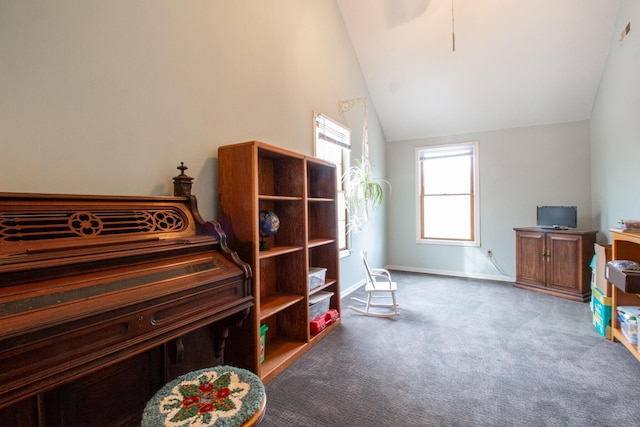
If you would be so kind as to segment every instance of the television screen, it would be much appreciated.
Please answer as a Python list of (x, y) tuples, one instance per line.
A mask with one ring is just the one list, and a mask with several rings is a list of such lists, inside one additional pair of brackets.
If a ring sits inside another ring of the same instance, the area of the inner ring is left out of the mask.
[(541, 227), (566, 228), (577, 228), (577, 206), (537, 206), (537, 225)]

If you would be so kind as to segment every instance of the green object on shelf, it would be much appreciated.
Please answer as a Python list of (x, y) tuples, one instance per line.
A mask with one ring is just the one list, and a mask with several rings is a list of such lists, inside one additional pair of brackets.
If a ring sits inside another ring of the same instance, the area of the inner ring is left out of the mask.
[(266, 345), (266, 334), (268, 330), (268, 326), (263, 324), (262, 324), (260, 328), (260, 361), (261, 365), (263, 363), (265, 359)]

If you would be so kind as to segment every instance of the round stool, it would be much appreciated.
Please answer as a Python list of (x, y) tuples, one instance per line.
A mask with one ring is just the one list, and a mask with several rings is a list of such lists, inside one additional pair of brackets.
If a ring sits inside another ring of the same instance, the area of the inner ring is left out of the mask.
[(263, 418), (266, 407), (266, 396), (264, 386), (258, 377), (250, 371), (230, 366), (217, 366), (187, 373), (166, 384), (149, 400), (143, 413), (141, 427), (215, 426), (234, 427), (238, 426), (247, 427), (257, 425)]

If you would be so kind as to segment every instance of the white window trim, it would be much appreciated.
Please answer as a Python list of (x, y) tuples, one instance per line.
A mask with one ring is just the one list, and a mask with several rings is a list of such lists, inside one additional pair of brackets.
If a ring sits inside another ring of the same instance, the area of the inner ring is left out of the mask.
[[(415, 187), (416, 213), (415, 217), (416, 243), (421, 244), (447, 245), (454, 246), (481, 247), (480, 232), (481, 219), (480, 216), (480, 196), (479, 173), (479, 141), (469, 141), (465, 142), (416, 147), (415, 152), (415, 159), (414, 163), (416, 171), (415, 176)], [(468, 145), (473, 144), (474, 160), (474, 169), (473, 173), (474, 185), (474, 236), (473, 241), (447, 240), (445, 239), (423, 239), (421, 236), (421, 209), (420, 196), (421, 181), (420, 170), (420, 151), (426, 149), (452, 148), (458, 145)]]
[[(314, 111), (313, 116), (314, 147), (314, 156), (320, 158), (317, 151), (318, 126), (321, 122), (330, 135), (332, 133), (341, 139), (346, 138), (349, 140), (349, 144), (343, 144), (339, 141), (333, 142), (337, 145), (340, 146), (345, 150), (351, 151), (350, 135), (351, 137), (351, 130), (343, 124), (337, 121), (332, 119), (324, 114)], [(345, 242), (346, 248), (339, 250), (339, 257), (343, 258), (351, 255), (351, 235), (348, 231), (345, 236)], [(343, 164), (344, 172), (350, 167), (350, 164)], [(348, 230), (348, 223), (349, 219), (347, 215), (346, 222), (346, 226)], [(340, 180), (343, 177), (336, 177)]]

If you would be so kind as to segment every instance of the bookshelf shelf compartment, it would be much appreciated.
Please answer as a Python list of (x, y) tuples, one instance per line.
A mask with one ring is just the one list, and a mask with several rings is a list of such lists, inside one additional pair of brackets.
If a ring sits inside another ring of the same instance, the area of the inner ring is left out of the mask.
[(280, 196), (264, 195), (260, 195), (259, 198), (262, 201), (302, 201), (302, 198), (298, 197)]
[(311, 248), (330, 244), (335, 243), (335, 239), (310, 239), (308, 242), (308, 247)]
[(325, 284), (313, 289), (309, 293), (309, 295), (313, 295), (321, 291), (325, 291), (329, 288), (333, 286), (337, 280), (328, 278), (325, 280)]
[(265, 258), (274, 257), (297, 251), (302, 251), (304, 248), (301, 246), (270, 246), (269, 250), (260, 251), (259, 258)]
[(263, 298), (261, 302), (260, 309), (260, 319), (263, 320), (299, 302), (304, 299), (304, 296), (292, 294), (278, 294), (267, 298)]

